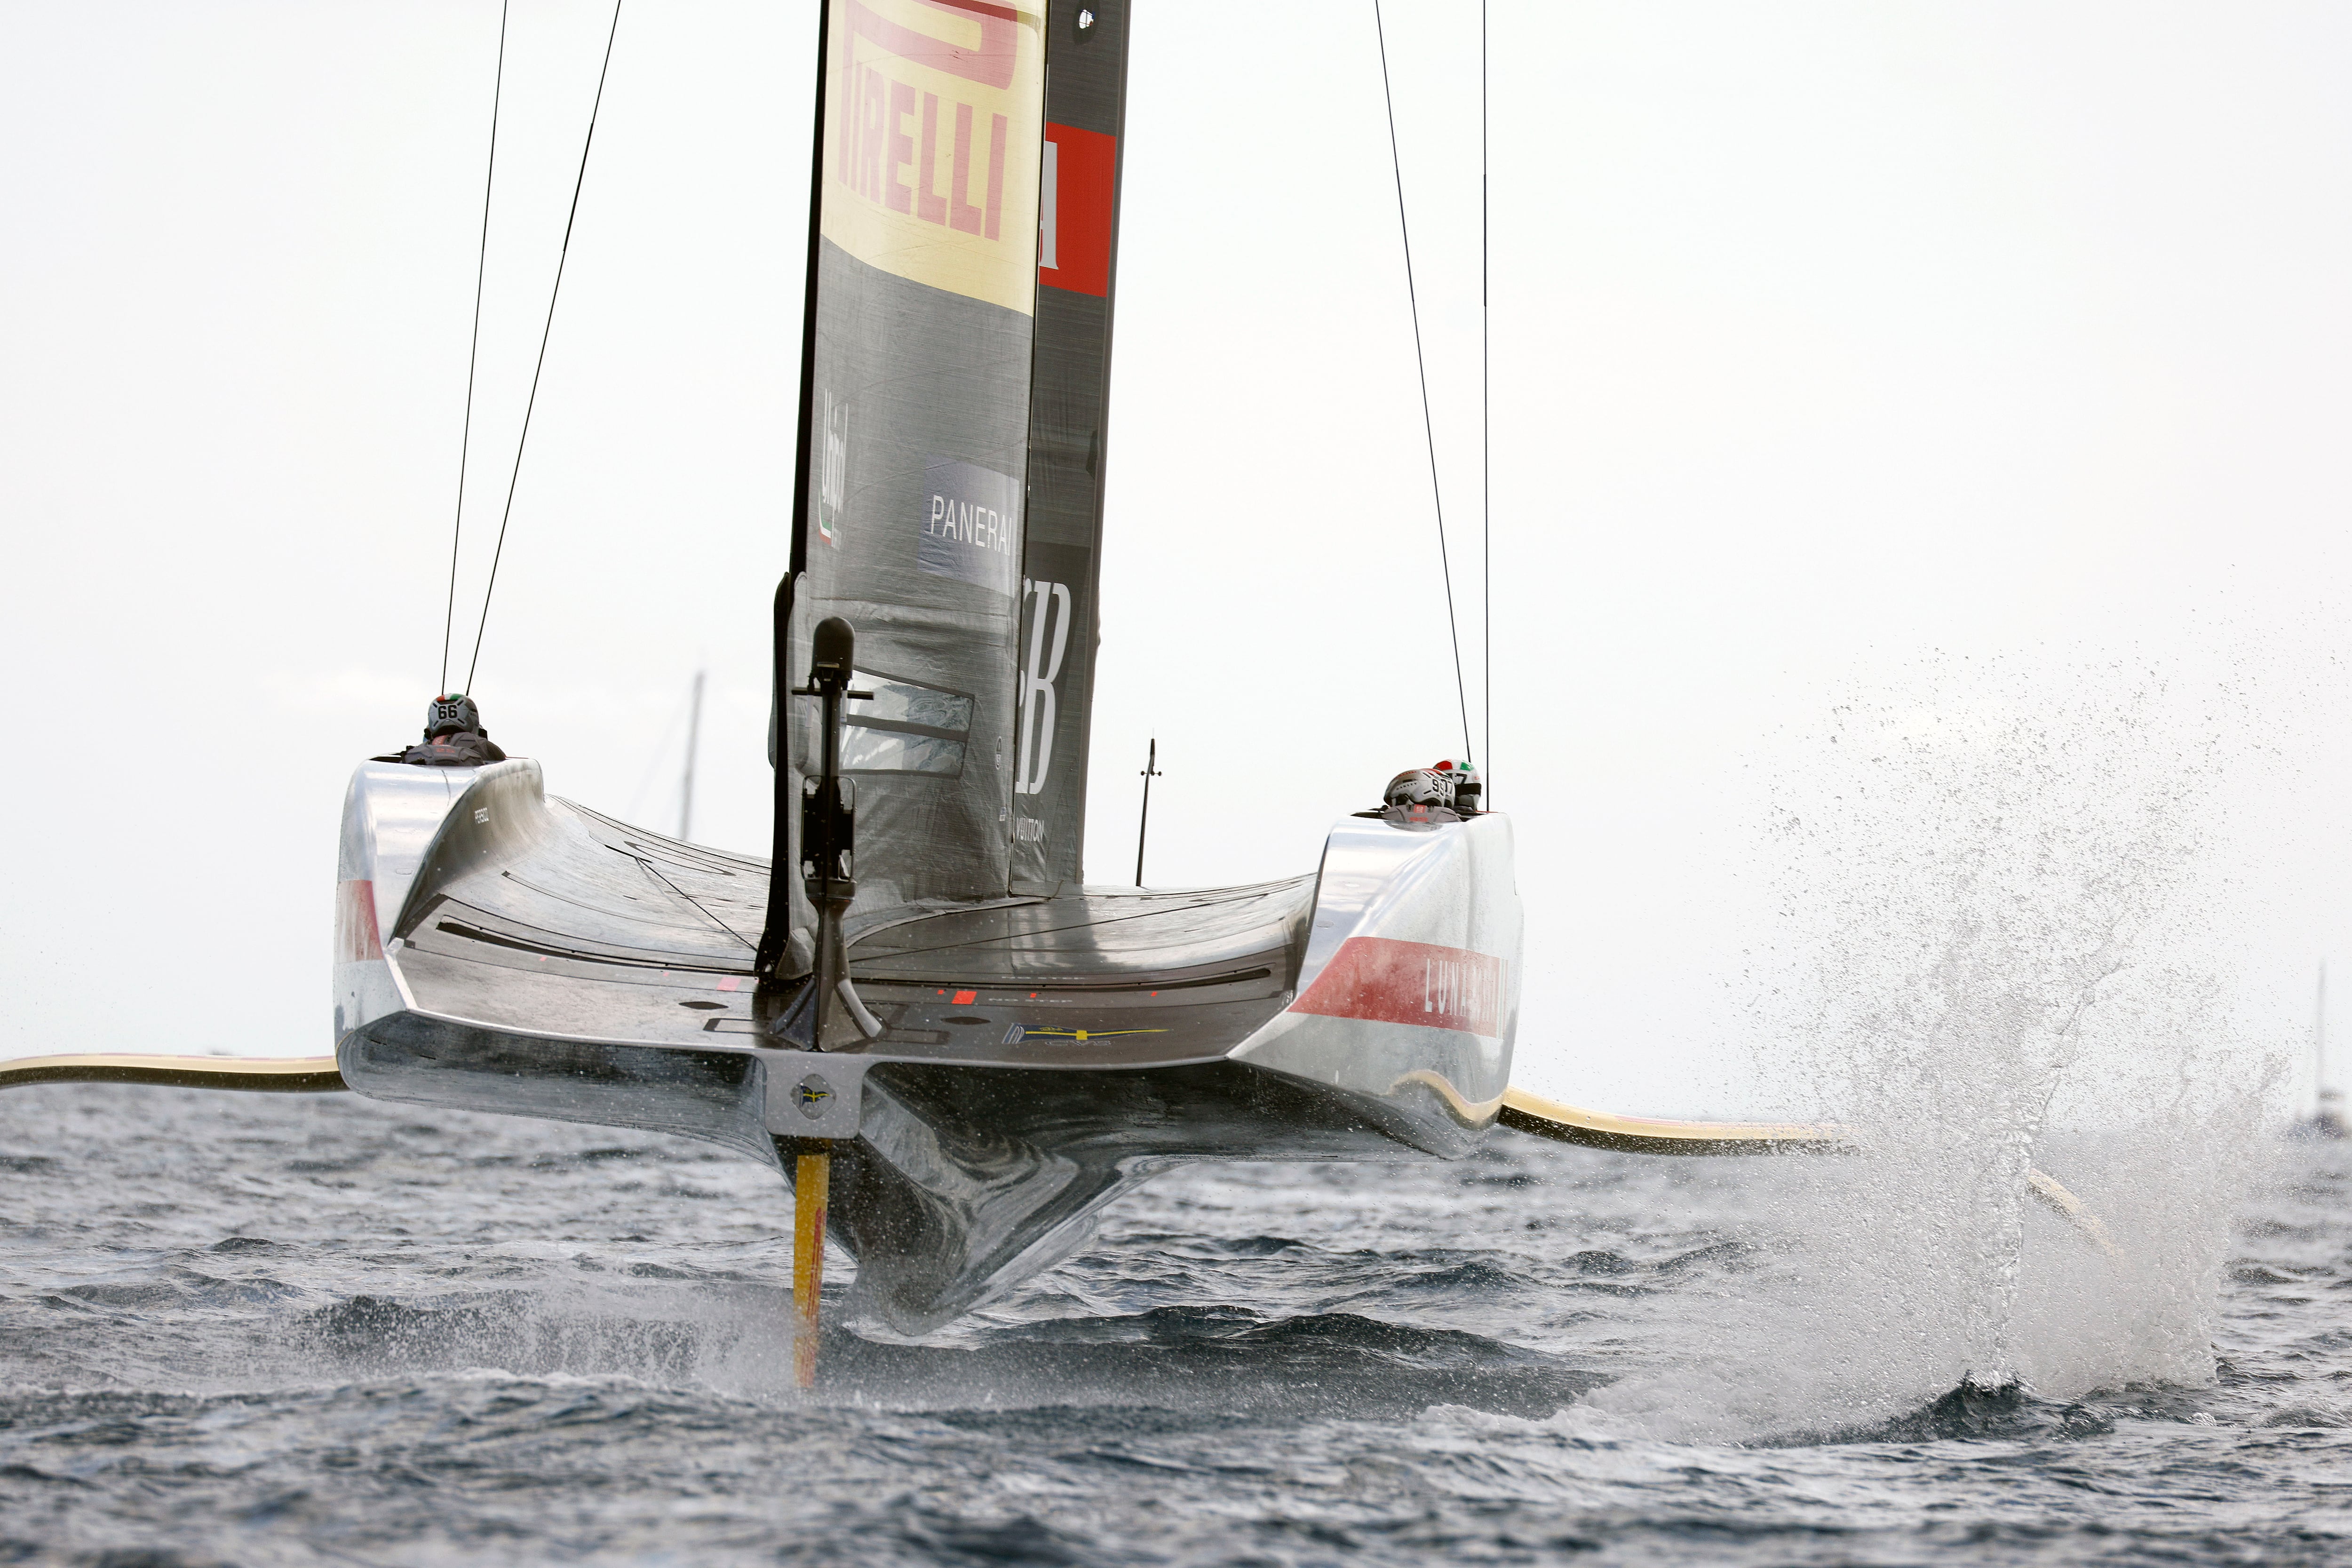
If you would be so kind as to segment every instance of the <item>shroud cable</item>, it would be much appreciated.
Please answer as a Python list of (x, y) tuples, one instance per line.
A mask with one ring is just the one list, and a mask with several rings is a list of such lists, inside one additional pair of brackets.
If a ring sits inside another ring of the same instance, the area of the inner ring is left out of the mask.
[(1471, 729), (1467, 715), (1466, 694), (1446, 542), (1425, 363), (1413, 278), (1409, 232), (1398, 149), (1381, 0), (1373, 1), (1396, 190), (1426, 439), (1457, 688), (1464, 733), (1465, 762), (1470, 760)]
[(1480, 0), (1481, 194), (1481, 303), (1482, 535), (1483, 732), (1486, 748), (1480, 809), (1493, 810), (1491, 773), (1492, 707), (1491, 347), (1489, 301), (1488, 100), (1487, 2)]
[(467, 676), (467, 689), (471, 691), (495, 584), (540, 383), (581, 195), (624, 0), (614, 0), (613, 16), (562, 241), (512, 470)]
[(470, 418), (475, 392), (489, 222), (502, 93), (504, 47), (508, 32), (509, 0), (502, 0), (485, 190), (463, 426), (461, 434), (461, 452), (445, 624), (444, 646), (436, 695), (447, 696), (446, 678), (454, 626), (454, 600), (458, 573), (459, 549), (470, 443)]

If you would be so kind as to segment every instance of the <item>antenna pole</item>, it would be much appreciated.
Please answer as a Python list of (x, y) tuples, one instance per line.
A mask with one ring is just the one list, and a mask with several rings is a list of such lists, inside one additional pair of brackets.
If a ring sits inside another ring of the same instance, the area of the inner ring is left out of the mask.
[(1143, 784), (1142, 809), (1139, 816), (1136, 884), (1139, 888), (1143, 887), (1144, 851), (1148, 828), (1149, 797), (1150, 779), (1161, 775), (1156, 765), (1156, 737), (1150, 741), (1146, 769), (1142, 771)]
[(677, 837), (682, 841), (689, 840), (694, 800), (699, 721), (706, 676), (706, 671), (698, 670), (693, 680), (681, 796), (680, 823)]

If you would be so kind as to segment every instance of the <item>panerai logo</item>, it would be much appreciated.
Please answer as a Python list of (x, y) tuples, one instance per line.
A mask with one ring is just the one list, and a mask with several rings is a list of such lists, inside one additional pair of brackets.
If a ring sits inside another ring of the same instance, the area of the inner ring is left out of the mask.
[(1020, 487), (1014, 479), (971, 463), (934, 458), (928, 461), (916, 563), (921, 572), (957, 579), (1013, 598), (1020, 557)]

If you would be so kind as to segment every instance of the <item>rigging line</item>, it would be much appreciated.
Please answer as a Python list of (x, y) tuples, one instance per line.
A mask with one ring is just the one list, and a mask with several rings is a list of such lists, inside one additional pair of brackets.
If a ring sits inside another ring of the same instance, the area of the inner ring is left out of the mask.
[(1482, 731), (1486, 747), (1486, 768), (1482, 779), (1481, 809), (1492, 809), (1491, 762), (1492, 721), (1491, 436), (1491, 365), (1489, 303), (1488, 98), (1487, 0), (1480, 0), (1481, 180), (1480, 184), (1481, 295), (1482, 577), (1483, 700)]
[(655, 868), (650, 860), (642, 856), (630, 856), (640, 867), (720, 930), (746, 947), (756, 951), (757, 943), (737, 932), (690, 895), (687, 893), (670, 879)]
[(502, 0), (489, 142), (468, 368), (447, 598), (445, 613), (444, 647), (436, 695), (447, 695), (446, 677), (454, 626), (454, 598), (457, 580), (463, 510), (470, 446), (470, 419), (475, 393), (488, 229), (502, 91), (504, 47), (508, 33), (509, 0)]
[(471, 691), (498, 573), (535, 404), (579, 204), (624, 0), (614, 0), (614, 10), (569, 213), (521, 428), (500, 524), (467, 676), (467, 688)]
[(1381, 0), (1374, 0), (1376, 32), (1379, 42), (1393, 174), (1395, 181), (1424, 424), (1454, 659), (1464, 733), (1465, 761), (1469, 760), (1471, 731), (1467, 715), (1466, 694), (1446, 542), (1425, 363), (1413, 278), (1409, 233), (1397, 141), (1381, 12)]

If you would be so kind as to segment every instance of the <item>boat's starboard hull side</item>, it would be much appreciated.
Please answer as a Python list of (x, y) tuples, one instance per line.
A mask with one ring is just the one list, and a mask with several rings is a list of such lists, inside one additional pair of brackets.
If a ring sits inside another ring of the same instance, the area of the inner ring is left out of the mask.
[(1432, 830), (1407, 830), (1378, 819), (1344, 818), (1328, 840), (1308, 942), (1294, 1000), (1234, 1053), (1239, 1060), (1378, 1101), (1402, 1119), (1414, 1145), (1446, 1155), (1461, 1154), (1495, 1118), (1508, 1083), (1521, 979), (1522, 922), (1508, 819), (1489, 814)]

